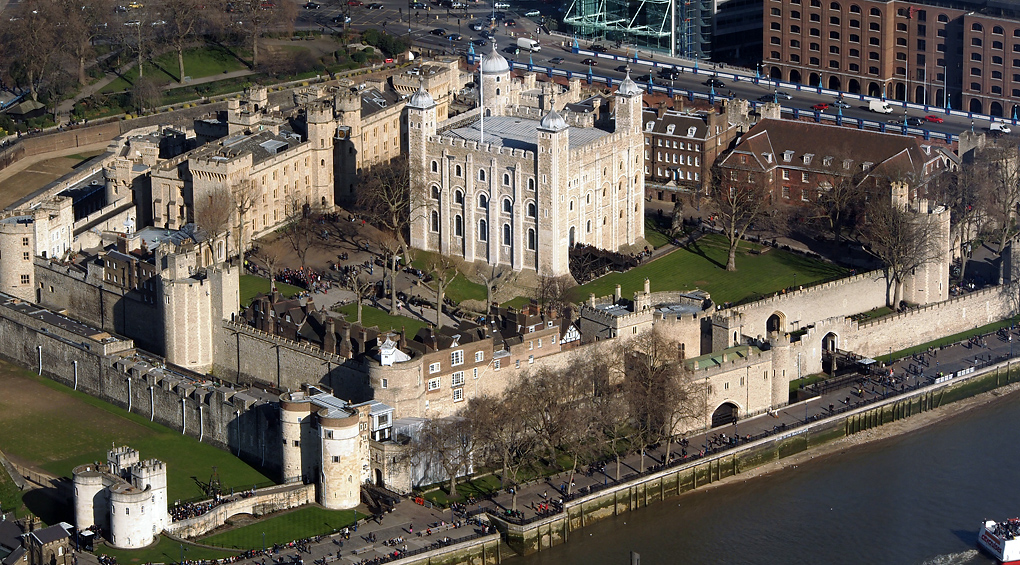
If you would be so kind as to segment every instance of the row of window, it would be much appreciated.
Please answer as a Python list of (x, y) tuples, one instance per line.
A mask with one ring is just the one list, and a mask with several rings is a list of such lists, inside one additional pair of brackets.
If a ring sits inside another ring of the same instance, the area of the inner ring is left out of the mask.
[[(451, 366), (458, 366), (464, 363), (464, 350), (456, 350), (451, 353)], [(441, 372), (441, 362), (434, 362), (429, 365), (429, 373), (433, 374)], [(484, 351), (476, 351), (474, 357), (476, 363), (484, 361)]]
[[(512, 177), (510, 173), (504, 173), (502, 179), (503, 185), (507, 186), (511, 185)], [(487, 178), (487, 174), (486, 169), (480, 168), (477, 175), (477, 179), (484, 182)], [(460, 164), (454, 166), (454, 177), (463, 177), (463, 170)], [(431, 172), (435, 173), (439, 173), (439, 162), (434, 159), (431, 163)], [(527, 188), (530, 190), (535, 190), (535, 178), (527, 178)]]
[[(657, 138), (656, 142), (656, 146), (677, 149), (693, 151), (700, 151), (700, 144), (688, 142), (673, 140)], [(651, 138), (645, 137), (645, 145), (651, 145)], [(672, 125), (668, 126), (672, 128)]]
[[(698, 156), (686, 155), (686, 164), (684, 155), (679, 155), (675, 153), (671, 154), (667, 153), (663, 159), (663, 152), (656, 152), (656, 162), (664, 162), (692, 166), (700, 166), (700, 159)], [(646, 159), (650, 159), (650, 152), (646, 150), (645, 157)]]

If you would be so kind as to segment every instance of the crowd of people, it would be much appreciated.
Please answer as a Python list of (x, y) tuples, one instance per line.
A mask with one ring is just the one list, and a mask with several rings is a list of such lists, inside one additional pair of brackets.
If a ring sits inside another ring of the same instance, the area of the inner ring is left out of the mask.
[(332, 288), (332, 282), (321, 274), (310, 268), (300, 267), (297, 269), (284, 269), (277, 273), (276, 278), (277, 282), (281, 282), (304, 289), (310, 292), (326, 292)]
[(169, 511), (172, 522), (193, 518), (204, 515), (217, 506), (243, 498), (248, 498), (255, 495), (256, 490), (253, 486), (251, 489), (225, 496), (218, 494), (214, 495), (212, 499), (200, 502), (183, 502), (177, 501)]

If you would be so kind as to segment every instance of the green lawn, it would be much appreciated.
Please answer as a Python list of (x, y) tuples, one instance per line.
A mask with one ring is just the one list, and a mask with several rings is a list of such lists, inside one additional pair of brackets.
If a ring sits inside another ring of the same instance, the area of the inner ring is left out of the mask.
[(643, 264), (625, 273), (613, 273), (574, 289), (573, 300), (583, 300), (592, 292), (599, 297), (613, 294), (616, 283), (621, 285), (623, 296), (631, 296), (642, 289), (644, 278), (650, 278), (652, 291), (683, 290), (701, 289), (709, 292), (716, 303), (735, 302), (767, 295), (795, 284), (805, 285), (846, 276), (846, 270), (829, 263), (773, 248), (762, 254), (752, 254), (748, 251), (762, 249), (757, 245), (743, 242), (738, 249), (735, 272), (725, 272), (727, 250), (725, 238), (720, 235), (707, 235), (688, 248), (681, 248), (651, 262)]
[[(664, 232), (666, 227), (664, 223), (660, 224), (659, 219), (651, 217), (645, 217), (645, 238), (653, 248), (659, 248), (669, 243), (669, 238)], [(662, 222), (671, 221), (669, 218), (661, 218)]]
[[(259, 293), (267, 294), (270, 290), (270, 280), (265, 278), (254, 275), (241, 275), (239, 283), (241, 304), (246, 307)], [(276, 286), (278, 291), (285, 297), (289, 298), (303, 291), (301, 288), (283, 283), (277, 282)]]
[(480, 500), (490, 494), (496, 493), (500, 488), (500, 479), (492, 473), (466, 482), (457, 484), (457, 497), (450, 497), (447, 492), (449, 482), (445, 481), (435, 490), (425, 493), (423, 497), (440, 506), (447, 507), (452, 503), (464, 502), (469, 494)]
[(0, 447), (9, 455), (31, 462), (56, 475), (70, 477), (73, 467), (86, 463), (106, 460), (106, 453), (112, 444), (127, 445), (138, 450), (143, 458), (158, 458), (168, 464), (168, 500), (195, 498), (204, 494), (195, 480), (208, 482), (214, 465), (218, 470), (220, 481), (227, 487), (247, 488), (255, 484), (267, 485), (271, 482), (266, 476), (231, 454), (139, 416), (4, 362), (0, 367), (0, 390), (15, 391), (0, 397)]
[(4, 513), (13, 511), (16, 518), (24, 515), (22, 500), (22, 493), (17, 488), (13, 481), (4, 469), (0, 466), (0, 508)]
[(463, 275), (459, 274), (450, 282), (444, 295), (457, 303), (467, 300), (475, 300), (485, 302), (487, 295), (484, 285), (468, 281)]
[[(181, 560), (182, 544), (166, 536), (160, 536), (159, 541), (155, 544), (146, 548), (131, 550), (118, 549), (103, 545), (94, 547), (94, 553), (98, 555), (105, 554), (116, 558), (118, 565), (124, 565), (154, 563), (177, 563)], [(217, 550), (184, 543), (184, 558), (190, 560), (208, 560), (224, 558), (236, 555), (236, 551)]]
[(935, 340), (906, 349), (893, 352), (891, 356), (887, 354), (876, 357), (877, 361), (886, 362), (890, 360), (900, 359), (928, 349), (930, 347), (939, 347), (956, 343), (977, 335), (993, 333), (1002, 328), (1008, 327), (1013, 323), (1013, 319), (1008, 319), (989, 324), (976, 328)]
[[(305, 507), (270, 518), (257, 523), (221, 532), (201, 539), (202, 544), (241, 550), (262, 548), (264, 543), (267, 547), (277, 543), (284, 543), (317, 535), (330, 533), (355, 523), (355, 510), (332, 511), (316, 506)], [(366, 513), (362, 512), (358, 516), (364, 517)]]
[[(362, 313), (362, 323), (365, 327), (378, 326), (381, 331), (405, 329), (407, 339), (413, 338), (421, 327), (425, 327), (429, 324), (418, 319), (405, 316), (392, 316), (382, 310), (363, 304)], [(355, 322), (357, 318), (357, 304), (348, 304), (338, 309), (345, 315), (347, 321)], [(426, 309), (426, 313), (431, 312), (435, 312)]]
[(502, 307), (512, 307), (518, 309), (518, 310), (529, 304), (531, 302), (531, 298), (527, 297), (519, 296), (501, 304)]
[[(247, 67), (225, 49), (217, 46), (208, 46), (184, 50), (185, 74), (193, 79), (201, 78), (243, 69)], [(168, 52), (153, 60), (144, 62), (144, 76), (151, 79), (159, 86), (180, 82), (179, 72), (176, 52)], [(133, 67), (121, 77), (113, 81), (101, 90), (102, 93), (112, 93), (130, 90), (138, 77), (137, 67)]]

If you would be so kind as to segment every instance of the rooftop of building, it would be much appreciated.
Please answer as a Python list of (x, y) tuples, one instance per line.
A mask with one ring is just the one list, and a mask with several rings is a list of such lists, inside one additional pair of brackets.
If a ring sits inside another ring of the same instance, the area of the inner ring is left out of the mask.
[(367, 88), (360, 91), (361, 103), (361, 114), (363, 118), (382, 111), (392, 106), (401, 100), (401, 95), (395, 92), (387, 90), (380, 90), (376, 88)]
[(30, 317), (78, 336), (105, 343), (120, 341), (121, 339), (101, 329), (56, 313), (31, 303), (26, 302), (4, 293), (0, 293), (0, 306)]
[(709, 114), (704, 111), (688, 112), (669, 109), (660, 109), (645, 107), (642, 114), (644, 132), (662, 135), (671, 135), (677, 137), (704, 140), (710, 136), (710, 129), (708, 124)]
[[(508, 116), (492, 116), (477, 120), (464, 126), (446, 130), (440, 133), (441, 136), (456, 138), (471, 141), (477, 141), (481, 139), (483, 143), (535, 152), (537, 151), (539, 120)], [(574, 150), (597, 141), (612, 134), (601, 129), (581, 127), (571, 127), (567, 129), (569, 137), (569, 147)]]
[(301, 138), (298, 134), (288, 131), (282, 131), (278, 135), (268, 130), (264, 130), (248, 134), (239, 134), (201, 147), (193, 151), (189, 156), (193, 158), (226, 162), (251, 153), (253, 165), (266, 161), (287, 150), (301, 143)]

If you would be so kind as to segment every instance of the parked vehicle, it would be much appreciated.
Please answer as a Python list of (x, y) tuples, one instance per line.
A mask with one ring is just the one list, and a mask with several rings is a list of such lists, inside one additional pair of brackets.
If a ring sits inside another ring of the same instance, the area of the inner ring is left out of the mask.
[(882, 113), (887, 114), (892, 113), (893, 109), (886, 101), (882, 100), (870, 100), (869, 103), (869, 109), (871, 112)]
[(505, 10), (510, 8), (510, 4), (505, 2), (497, 2), (493, 4), (494, 8), (498, 10)]
[(517, 38), (517, 45), (520, 49), (533, 52), (537, 52), (541, 51), (541, 47), (538, 41), (533, 39), (527, 38)]
[(526, 18), (527, 17), (532, 17), (532, 18), (541, 16), (541, 12), (538, 10), (531, 10), (525, 13)]

